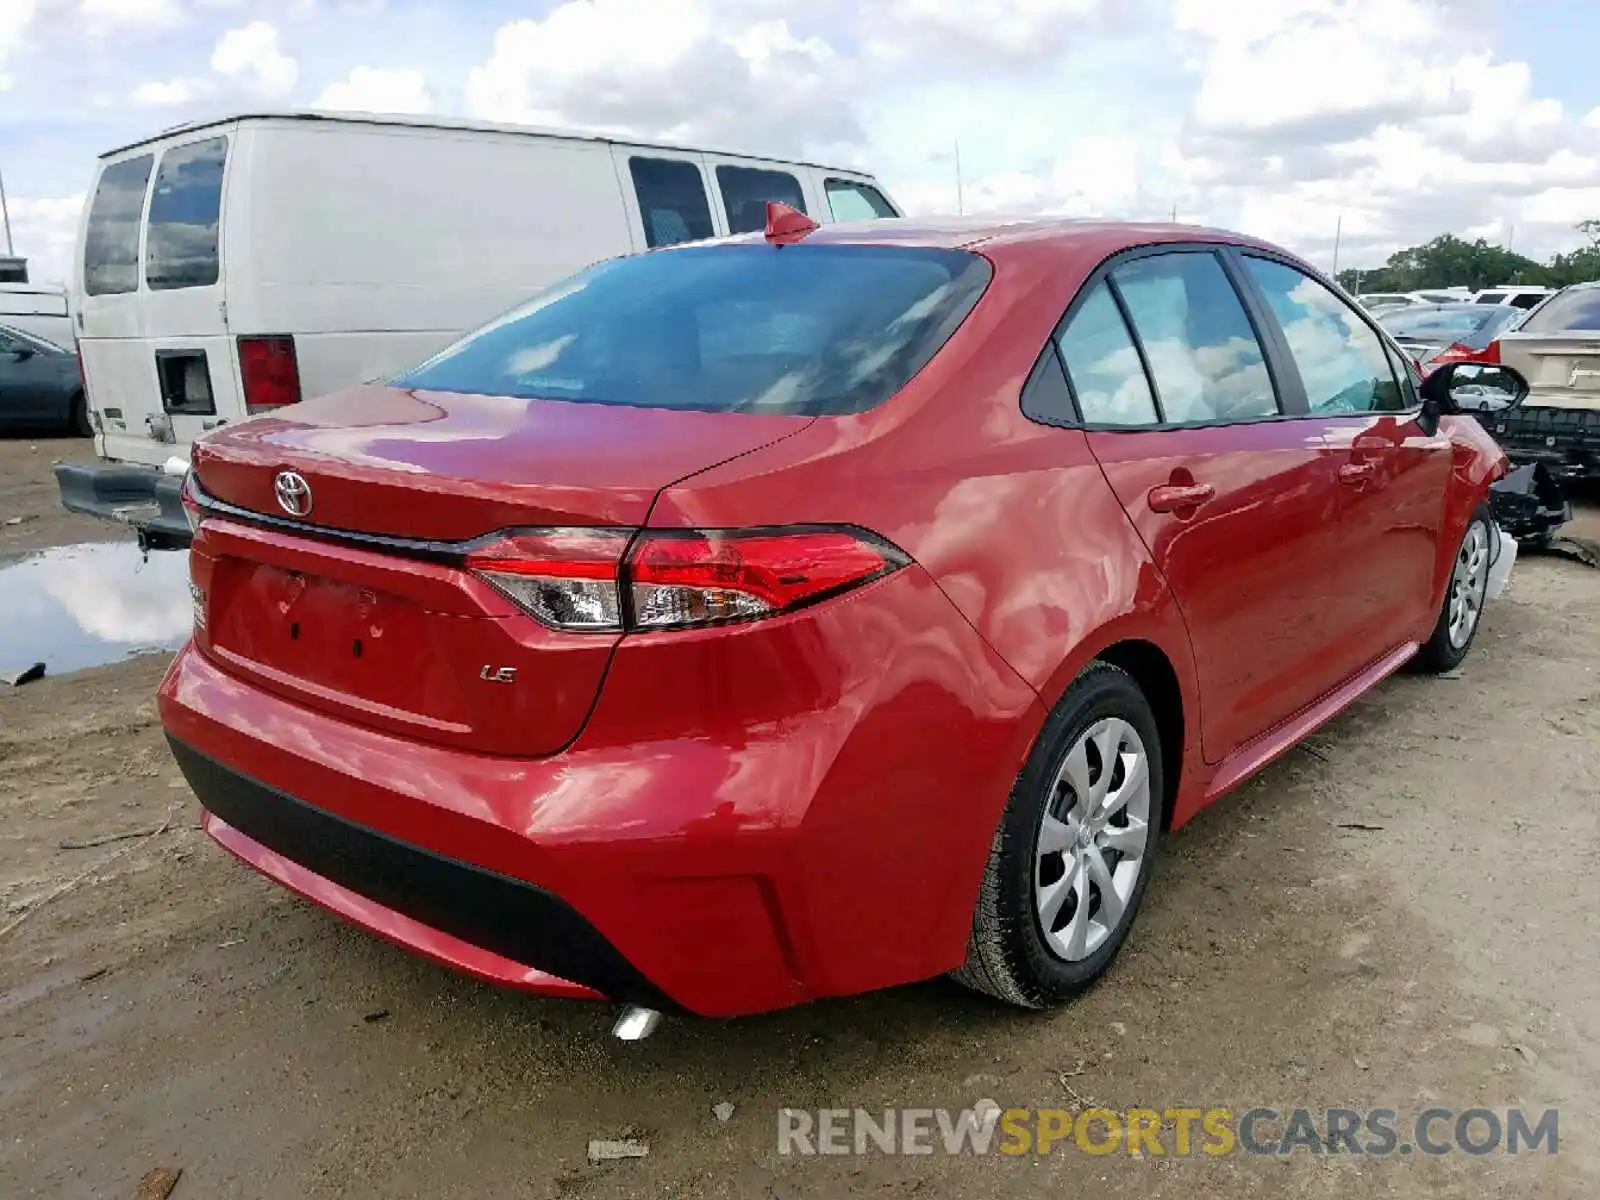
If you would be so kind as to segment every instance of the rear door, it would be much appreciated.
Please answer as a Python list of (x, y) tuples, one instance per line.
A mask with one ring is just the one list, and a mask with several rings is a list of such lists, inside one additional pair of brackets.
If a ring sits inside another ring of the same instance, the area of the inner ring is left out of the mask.
[[(226, 305), (226, 271), (221, 246), (226, 171), (234, 134), (230, 129), (166, 147), (158, 160), (146, 220), (141, 298), (145, 309), (146, 373), (174, 442), (187, 444), (223, 420), (242, 418)], [(159, 422), (152, 426), (157, 435), (165, 432)]]
[(630, 223), (630, 240), (634, 251), (711, 238), (725, 232), (719, 205), (714, 215), (704, 156), (696, 152), (615, 144), (612, 152)]
[(1084, 291), (1058, 331), (1057, 342), (1091, 449), (1178, 601), (1188, 626), (1202, 693), (1201, 730), (1205, 757), (1214, 763), (1303, 708), (1336, 681), (1322, 611), (1336, 576), (1337, 507), (1331, 462), (1315, 429), (1299, 418), (1266, 356), (1254, 319), (1241, 300), (1225, 256), (1211, 248), (1167, 248), (1118, 260)]
[(1294, 265), (1253, 253), (1240, 255), (1244, 276), (1254, 284), (1285, 348), (1294, 386), (1305, 395), (1309, 422), (1325, 442), (1335, 463), (1339, 509), (1338, 586), (1320, 607), (1323, 625), (1340, 664), (1339, 679), (1353, 674), (1423, 628), (1432, 605), (1434, 571), (1453, 459), (1452, 442), (1436, 425), (1430, 432), (1420, 421), (1420, 404), (1410, 375), (1373, 324), (1333, 290)]
[(79, 342), (91, 404), (102, 416), (101, 452), (109, 458), (158, 463), (208, 429), (243, 415), (230, 340), (225, 296), (226, 278), (221, 245), (226, 170), (236, 129), (228, 126), (111, 161), (102, 170), (86, 220), (78, 301)]

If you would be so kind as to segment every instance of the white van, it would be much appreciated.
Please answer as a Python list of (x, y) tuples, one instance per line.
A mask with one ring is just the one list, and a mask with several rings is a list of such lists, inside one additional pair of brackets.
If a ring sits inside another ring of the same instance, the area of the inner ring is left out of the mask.
[(190, 442), (214, 427), (411, 366), (534, 291), (595, 262), (641, 249), (764, 228), (766, 202), (779, 200), (823, 222), (900, 215), (872, 176), (845, 168), (503, 125), (393, 116), (284, 112), (235, 116), (180, 127), (103, 155), (79, 238), (72, 302), (99, 462), (62, 464), (55, 469), (66, 508), (134, 523), (149, 545), (183, 544), (188, 538), (177, 489)]
[(69, 315), (67, 294), (63, 288), (53, 288), (36, 284), (0, 283), (0, 324), (28, 333), (69, 350), (73, 347), (73, 327)]

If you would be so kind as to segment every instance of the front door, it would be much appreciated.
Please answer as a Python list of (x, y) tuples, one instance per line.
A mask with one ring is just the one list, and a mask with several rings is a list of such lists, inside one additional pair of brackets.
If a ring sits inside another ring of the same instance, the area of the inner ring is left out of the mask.
[(1137, 255), (1116, 265), (1070, 311), (1057, 339), (1093, 453), (1176, 598), (1188, 626), (1201, 690), (1200, 723), (1204, 755), (1212, 763), (1291, 716), (1330, 687), (1336, 675), (1322, 616), (1334, 588), (1338, 529), (1333, 465), (1317, 432), (1285, 407), (1252, 322), (1219, 253), (1200, 248)]
[(1277, 321), (1307, 401), (1308, 417), (1324, 440), (1338, 480), (1340, 541), (1338, 601), (1327, 609), (1328, 629), (1342, 649), (1342, 674), (1349, 676), (1427, 628), (1433, 604), (1434, 573), (1453, 458), (1450, 439), (1436, 429), (1430, 433), (1420, 423), (1420, 405), (1410, 375), (1362, 314), (1321, 283), (1288, 263), (1247, 254), (1241, 262)]

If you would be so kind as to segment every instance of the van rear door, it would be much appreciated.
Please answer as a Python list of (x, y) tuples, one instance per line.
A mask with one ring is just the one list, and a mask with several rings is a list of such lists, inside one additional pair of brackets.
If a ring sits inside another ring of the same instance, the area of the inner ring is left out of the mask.
[(226, 174), (237, 127), (224, 125), (149, 150), (139, 149), (103, 166), (85, 228), (79, 312), (80, 351), (92, 407), (100, 414), (103, 435), (98, 447), (104, 457), (157, 465), (207, 430), (245, 416), (226, 305), (226, 269), (221, 250)]

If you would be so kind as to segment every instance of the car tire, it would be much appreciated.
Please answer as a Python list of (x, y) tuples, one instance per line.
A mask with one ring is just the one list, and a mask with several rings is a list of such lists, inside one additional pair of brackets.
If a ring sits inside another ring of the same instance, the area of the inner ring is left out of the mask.
[[(966, 961), (951, 977), (962, 984), (1016, 1006), (1039, 1010), (1067, 1000), (1088, 989), (1105, 973), (1121, 947), (1142, 903), (1160, 842), (1165, 805), (1161, 739), (1151, 707), (1131, 675), (1112, 665), (1095, 661), (1076, 679), (1050, 714), (1016, 782), (992, 843), (974, 915)], [(1110, 923), (1101, 882), (1109, 881), (1118, 913)], [(1113, 846), (1133, 847), (1135, 820), (1144, 823), (1137, 858)], [(1102, 822), (1094, 796), (1113, 810)], [(1109, 771), (1102, 747), (1116, 745)], [(1070, 837), (1069, 848), (1059, 852), (1052, 848)]]
[(1490, 572), (1498, 531), (1487, 506), (1480, 506), (1469, 522), (1456, 551), (1443, 603), (1431, 635), (1413, 660), (1413, 666), (1419, 673), (1436, 674), (1451, 670), (1460, 665), (1470, 650), (1482, 621)]
[(74, 395), (70, 403), (69, 412), (69, 429), (76, 436), (87, 438), (94, 437), (94, 432), (89, 417), (85, 395), (80, 392)]

